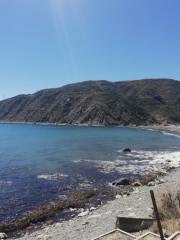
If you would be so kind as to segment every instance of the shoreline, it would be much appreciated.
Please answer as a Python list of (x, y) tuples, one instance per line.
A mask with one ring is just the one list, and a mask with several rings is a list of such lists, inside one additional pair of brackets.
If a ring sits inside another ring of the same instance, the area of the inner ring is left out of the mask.
[[(162, 178), (166, 180), (161, 183), (154, 186), (146, 186), (134, 187), (134, 191), (129, 195), (124, 194), (122, 196), (118, 194), (116, 195), (116, 199), (108, 201), (107, 203), (98, 207), (92, 211), (85, 214), (80, 217), (76, 216), (70, 220), (64, 221), (50, 225), (44, 224), (43, 228), (38, 230), (33, 231), (30, 233), (27, 232), (24, 236), (16, 239), (26, 240), (45, 239), (49, 239), (56, 240), (60, 235), (62, 240), (69, 239), (73, 238), (79, 240), (90, 240), (102, 234), (115, 228), (115, 224), (116, 216), (144, 217), (150, 217), (152, 214), (152, 206), (150, 198), (149, 191), (151, 189), (155, 190), (155, 193), (161, 192), (165, 189), (171, 188), (175, 186), (179, 186), (180, 182), (179, 174), (180, 172), (180, 168), (175, 168), (167, 173), (167, 175)], [(140, 128), (148, 130), (159, 131), (166, 134), (180, 135), (180, 125), (176, 126), (177, 125), (154, 125), (152, 126), (139, 126), (134, 128)], [(146, 211), (141, 212), (142, 206)], [(131, 125), (126, 127), (132, 127)]]
[(111, 127), (116, 128), (120, 127), (135, 128), (135, 129), (137, 128), (146, 130), (153, 131), (161, 132), (165, 134), (172, 134), (178, 136), (180, 136), (180, 123), (178, 124), (161, 124), (143, 125), (130, 124), (128, 125), (108, 125), (100, 124), (76, 123), (70, 123), (72, 124), (66, 123), (62, 123), (44, 122), (34, 122), (16, 121), (0, 121), (0, 124), (8, 124), (27, 125), (31, 125), (50, 126), (67, 126), (71, 127), (75, 126), (82, 127)]
[(163, 177), (163, 182), (152, 186), (148, 186), (134, 187), (134, 191), (129, 195), (126, 194), (122, 195), (117, 194), (115, 199), (109, 201), (105, 204), (98, 207), (89, 212), (85, 211), (83, 212), (82, 216), (77, 216), (67, 221), (64, 221), (51, 224), (53, 225), (44, 224), (41, 229), (31, 230), (32, 231), (27, 230), (24, 236), (16, 238), (11, 238), (11, 240), (14, 239), (24, 240), (49, 239), (55, 240), (59, 238), (62, 240), (74, 239), (79, 240), (91, 240), (106, 232), (113, 230), (115, 228), (116, 216), (125, 217), (152, 218), (153, 213), (152, 209), (152, 205), (149, 190), (154, 190), (156, 197), (161, 193), (169, 192), (169, 189), (174, 190), (178, 189), (180, 182), (179, 173), (180, 175), (180, 168), (176, 168)]
[(12, 121), (0, 121), (0, 125), (3, 124), (21, 125), (48, 126), (58, 126), (77, 127), (88, 127), (113, 128), (127, 128), (140, 129), (144, 130), (160, 132), (163, 134), (168, 135), (172, 135), (178, 137), (180, 137), (180, 123), (178, 124), (161, 124), (143, 125), (137, 125), (133, 124), (127, 125), (113, 125), (95, 124), (83, 124), (75, 123), (73, 124), (63, 123), (39, 122), (30, 122)]

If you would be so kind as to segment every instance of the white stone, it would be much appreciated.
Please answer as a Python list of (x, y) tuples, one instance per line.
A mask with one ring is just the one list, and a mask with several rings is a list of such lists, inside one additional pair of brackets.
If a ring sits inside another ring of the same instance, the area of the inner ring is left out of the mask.
[(88, 215), (89, 214), (89, 210), (82, 212), (78, 214), (78, 217), (82, 217)]
[(158, 184), (161, 184), (167, 182), (163, 179), (159, 179), (158, 182)]
[(155, 186), (155, 182), (150, 182), (149, 181), (148, 186)]
[(122, 196), (118, 194), (117, 196), (116, 194), (116, 199), (118, 199), (122, 198)]
[(91, 207), (90, 210), (91, 211), (93, 211), (97, 209), (95, 207)]
[(0, 239), (7, 239), (7, 235), (4, 233), (0, 233)]

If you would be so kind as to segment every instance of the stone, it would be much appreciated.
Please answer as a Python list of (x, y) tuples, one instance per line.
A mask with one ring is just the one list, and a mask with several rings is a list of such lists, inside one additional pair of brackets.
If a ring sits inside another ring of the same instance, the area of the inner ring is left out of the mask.
[(0, 233), (0, 239), (7, 239), (7, 235), (4, 233)]
[(148, 186), (155, 186), (155, 182), (150, 182), (149, 181)]
[(116, 197), (116, 199), (121, 199), (123, 197), (121, 195), (117, 194)]
[(132, 186), (137, 187), (139, 187), (143, 185), (139, 182), (137, 181), (133, 183), (132, 182)]
[(82, 212), (78, 214), (78, 218), (79, 217), (87, 216), (89, 214), (89, 210)]
[(82, 225), (88, 225), (89, 223), (90, 222), (86, 222), (82, 223)]
[(90, 210), (91, 211), (93, 211), (97, 209), (95, 207), (91, 207)]
[(160, 184), (167, 182), (163, 179), (159, 179), (157, 183)]
[(130, 153), (131, 151), (131, 149), (129, 148), (124, 148), (123, 151), (125, 153)]
[(118, 180), (113, 182), (112, 184), (113, 186), (126, 185), (124, 186), (130, 185), (130, 180), (125, 178)]

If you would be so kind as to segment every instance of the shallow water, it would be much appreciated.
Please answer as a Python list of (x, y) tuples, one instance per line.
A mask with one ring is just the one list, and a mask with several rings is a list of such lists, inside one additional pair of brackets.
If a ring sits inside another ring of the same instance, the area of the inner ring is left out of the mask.
[[(31, 125), (9, 124), (1, 124), (0, 129), (0, 221), (9, 220), (19, 217), (22, 213), (35, 208), (58, 197), (70, 191), (91, 186), (104, 185), (120, 176), (138, 174), (157, 169), (162, 168), (168, 164), (175, 166), (179, 166), (178, 158), (180, 157), (179, 146), (180, 148), (180, 138), (172, 135), (165, 135), (159, 132), (149, 131), (140, 129), (128, 128), (81, 127), (75, 126), (51, 126)], [(129, 147), (133, 150), (131, 154), (122, 154), (122, 148)]]

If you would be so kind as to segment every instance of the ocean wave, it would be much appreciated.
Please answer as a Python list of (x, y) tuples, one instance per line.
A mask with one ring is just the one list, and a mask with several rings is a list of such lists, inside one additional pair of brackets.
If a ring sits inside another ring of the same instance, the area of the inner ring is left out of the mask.
[(180, 138), (180, 135), (175, 133), (170, 132), (172, 133), (164, 131), (163, 131), (161, 132), (165, 135), (174, 136)]
[(12, 181), (0, 181), (0, 187), (7, 186), (11, 186), (12, 185)]
[(62, 179), (66, 177), (68, 177), (68, 175), (61, 173), (57, 173), (51, 174), (43, 173), (45, 174), (41, 174), (37, 175), (37, 177), (38, 179), (51, 180), (49, 181), (53, 180), (57, 180)]

